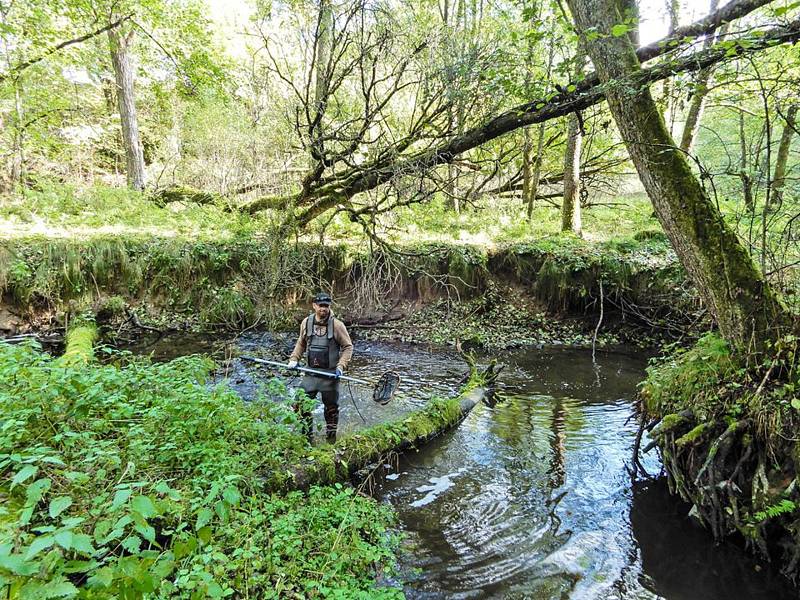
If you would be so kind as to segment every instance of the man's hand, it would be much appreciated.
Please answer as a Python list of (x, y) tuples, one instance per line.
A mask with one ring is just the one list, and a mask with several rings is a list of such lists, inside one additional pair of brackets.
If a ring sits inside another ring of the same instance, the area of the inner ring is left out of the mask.
[(298, 363), (299, 362), (295, 360), (291, 360), (287, 363), (287, 367), (290, 369), (294, 369), (297, 367)]
[(343, 375), (343, 371), (341, 368), (337, 367), (335, 373), (335, 375), (337, 379), (341, 377)]

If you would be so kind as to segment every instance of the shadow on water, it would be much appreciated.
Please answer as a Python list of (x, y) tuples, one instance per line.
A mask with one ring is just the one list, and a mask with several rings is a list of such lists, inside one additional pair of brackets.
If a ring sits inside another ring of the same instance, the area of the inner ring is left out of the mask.
[(688, 508), (668, 495), (666, 481), (662, 479), (656, 482), (640, 483), (634, 486), (630, 517), (632, 531), (641, 554), (643, 585), (672, 600), (691, 600), (710, 598), (745, 598), (755, 600), (797, 597), (797, 592), (792, 593), (785, 580), (771, 569), (765, 569), (743, 555), (743, 550), (729, 543), (715, 545), (709, 542), (709, 532), (692, 524), (686, 516)]
[[(478, 406), (459, 427), (417, 453), (409, 454), (375, 483), (375, 497), (394, 506), (406, 539), (400, 565), (408, 598), (435, 599), (511, 598), (526, 599), (576, 598), (689, 600), (795, 598), (798, 593), (766, 566), (758, 572), (754, 561), (732, 545), (714, 546), (706, 532), (693, 527), (660, 482), (632, 487), (626, 469), (637, 427), (633, 415), (633, 401), (646, 364), (646, 356), (620, 352), (599, 352), (594, 363), (590, 351), (560, 347), (518, 351), (497, 357), (508, 366), (501, 375), (502, 399), (495, 406)], [(464, 363), (452, 352), (401, 344), (357, 341), (350, 375), (372, 380), (389, 368), (402, 374), (401, 390), (385, 408), (371, 401), (371, 390), (357, 385), (343, 390), (340, 433), (344, 435), (360, 428), (397, 418), (420, 407), (432, 394), (453, 394), (464, 371)], [(250, 333), (232, 340), (163, 340), (143, 351), (161, 359), (193, 352), (214, 352), (223, 359), (231, 348), (284, 361), (293, 346), (294, 336)], [(233, 359), (220, 374), (247, 400), (276, 372)], [(645, 457), (645, 468), (657, 474), (661, 466), (655, 455)], [(314, 417), (321, 423), (321, 408)]]

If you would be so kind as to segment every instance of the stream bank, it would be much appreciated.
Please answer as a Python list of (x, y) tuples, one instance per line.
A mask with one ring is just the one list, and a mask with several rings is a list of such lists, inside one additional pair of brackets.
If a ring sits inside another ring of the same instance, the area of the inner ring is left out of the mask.
[(600, 346), (625, 340), (645, 345), (655, 338), (682, 336), (691, 323), (703, 322), (695, 296), (662, 236), (652, 235), (622, 243), (591, 243), (568, 235), (489, 249), (463, 244), (424, 244), (364, 254), (344, 245), (297, 244), (276, 249), (271, 240), (255, 238), (192, 242), (178, 239), (100, 238), (78, 241), (35, 238), (0, 241), (0, 332), (10, 335), (64, 328), (64, 316), (93, 312), (109, 331), (132, 331), (139, 336), (143, 330), (240, 331), (255, 327), (291, 331), (307, 311), (307, 299), (316, 288), (332, 290), (340, 318), (369, 338), (456, 344), (496, 348), (555, 343), (588, 345), (598, 336)]
[(675, 351), (650, 367), (642, 392), (644, 415), (642, 426), (649, 430), (653, 440), (649, 447), (658, 446), (665, 464), (671, 490), (691, 505), (691, 514), (717, 540), (729, 538), (738, 541), (762, 558), (774, 562), (788, 578), (795, 580), (800, 572), (800, 491), (797, 480), (800, 463), (800, 446), (796, 434), (800, 421), (800, 402), (797, 398), (798, 376), (795, 365), (798, 352), (796, 335), (787, 335), (780, 339), (770, 354), (757, 364), (748, 364), (732, 353), (727, 343), (715, 334), (707, 334), (693, 347), (684, 351)]

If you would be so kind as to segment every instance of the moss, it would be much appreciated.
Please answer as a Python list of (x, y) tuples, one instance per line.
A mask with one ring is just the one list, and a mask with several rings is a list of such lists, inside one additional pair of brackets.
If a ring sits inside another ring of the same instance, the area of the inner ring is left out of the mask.
[(716, 334), (710, 333), (699, 340), (696, 346), (687, 351), (679, 350), (652, 364), (647, 370), (648, 376), (642, 387), (642, 394), (647, 412), (652, 415), (679, 412), (689, 406), (701, 420), (708, 420), (709, 415), (718, 413), (720, 405), (720, 387), (726, 382), (731, 380), (738, 366), (731, 356), (730, 348), (725, 341)]
[(71, 326), (67, 334), (66, 341), (66, 349), (60, 360), (61, 363), (66, 366), (74, 366), (91, 362), (94, 358), (93, 347), (98, 338), (98, 331), (96, 325), (92, 322), (80, 320)]
[(710, 423), (701, 423), (675, 441), (675, 445), (681, 449), (687, 446), (696, 445), (708, 430), (712, 429)]
[(657, 427), (653, 432), (653, 436), (658, 436), (673, 430), (677, 427), (686, 422), (687, 418), (683, 415), (674, 413), (672, 414), (665, 415)]

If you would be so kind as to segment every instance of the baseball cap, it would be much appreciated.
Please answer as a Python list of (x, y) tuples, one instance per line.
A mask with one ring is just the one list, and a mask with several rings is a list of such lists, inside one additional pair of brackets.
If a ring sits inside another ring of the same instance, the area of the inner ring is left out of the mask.
[(327, 293), (323, 292), (318, 292), (313, 298), (313, 303), (321, 305), (328, 305), (332, 304), (332, 300), (331, 296)]

